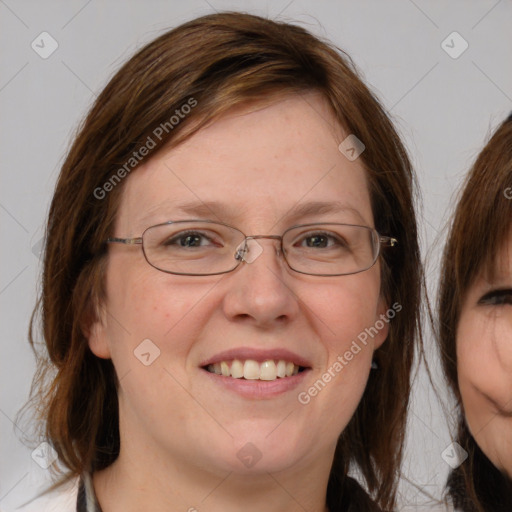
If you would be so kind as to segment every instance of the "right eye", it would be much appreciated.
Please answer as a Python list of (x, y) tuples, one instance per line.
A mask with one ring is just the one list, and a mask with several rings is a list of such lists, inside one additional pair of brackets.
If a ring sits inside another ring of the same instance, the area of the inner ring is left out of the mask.
[(167, 247), (176, 247), (191, 248), (213, 246), (219, 247), (222, 246), (219, 239), (214, 240), (214, 236), (211, 236), (199, 231), (188, 231), (180, 232), (164, 239), (161, 245)]

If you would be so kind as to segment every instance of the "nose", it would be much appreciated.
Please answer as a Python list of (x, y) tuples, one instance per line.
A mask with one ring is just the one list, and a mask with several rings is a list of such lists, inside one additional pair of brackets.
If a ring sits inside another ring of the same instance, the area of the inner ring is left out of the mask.
[[(298, 298), (293, 288), (294, 281), (280, 252), (279, 236), (256, 236), (246, 239), (246, 250), (239, 253), (239, 257), (243, 257), (243, 262), (225, 281), (227, 288), (223, 301), (224, 314), (232, 321), (245, 322), (261, 327), (269, 327), (288, 323), (296, 316), (299, 310)], [(261, 240), (268, 237), (272, 240)]]

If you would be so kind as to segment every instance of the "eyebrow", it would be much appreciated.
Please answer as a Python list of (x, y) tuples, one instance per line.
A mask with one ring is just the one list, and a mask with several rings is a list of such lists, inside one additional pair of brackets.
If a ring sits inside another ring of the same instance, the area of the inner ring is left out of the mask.
[[(172, 217), (176, 218), (177, 213), (182, 213), (195, 216), (197, 218), (206, 218), (223, 222), (227, 219), (232, 219), (240, 216), (240, 209), (230, 204), (222, 203), (215, 201), (196, 202), (184, 203), (174, 205)], [(281, 218), (296, 222), (300, 219), (308, 216), (330, 214), (349, 213), (354, 215), (363, 222), (367, 222), (360, 212), (355, 208), (337, 201), (312, 201), (305, 203), (297, 204), (285, 213)], [(154, 208), (141, 219), (142, 223), (158, 212), (163, 210), (164, 206), (169, 206), (169, 203), (162, 203)]]

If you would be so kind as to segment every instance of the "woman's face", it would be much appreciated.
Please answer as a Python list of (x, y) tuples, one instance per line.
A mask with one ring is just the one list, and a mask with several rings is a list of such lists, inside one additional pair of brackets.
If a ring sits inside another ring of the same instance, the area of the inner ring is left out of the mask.
[[(233, 273), (196, 277), (167, 274), (147, 264), (140, 246), (110, 245), (106, 279), (106, 296), (101, 317), (92, 327), (89, 338), (91, 348), (98, 357), (112, 358), (119, 380), (121, 450), (138, 460), (171, 461), (183, 470), (199, 467), (206, 471), (261, 472), (304, 469), (321, 460), (328, 475), (337, 438), (354, 413), (367, 383), (373, 352), (386, 338), (389, 324), (381, 320), (388, 307), (380, 297), (380, 268), (378, 263), (364, 273), (335, 277), (320, 277), (296, 273), (289, 269), (277, 251), (276, 240), (260, 239), (261, 253), (252, 263), (242, 263)], [(233, 225), (248, 235), (265, 234), (280, 235), (292, 225), (319, 222), (336, 222), (374, 226), (365, 174), (359, 159), (350, 162), (337, 147), (346, 136), (337, 127), (330, 111), (318, 95), (311, 93), (279, 101), (270, 106), (233, 111), (180, 145), (145, 163), (126, 180), (113, 237), (138, 237), (147, 227), (170, 220), (209, 219)], [(243, 379), (213, 374), (205, 368), (207, 362), (224, 360), (230, 368), (234, 360), (295, 362), (307, 368), (303, 373), (270, 381)]]
[(470, 288), (463, 306), (457, 332), (457, 358), (459, 386), (466, 418), (470, 431), (482, 450), (495, 466), (512, 476), (512, 235), (498, 256), (496, 278), (491, 282), (485, 275), (480, 275)]

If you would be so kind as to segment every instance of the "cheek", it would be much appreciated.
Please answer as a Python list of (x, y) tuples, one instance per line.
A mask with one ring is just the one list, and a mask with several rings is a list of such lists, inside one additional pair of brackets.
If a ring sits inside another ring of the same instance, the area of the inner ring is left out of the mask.
[(511, 337), (512, 331), (506, 318), (497, 316), (491, 318), (479, 311), (461, 315), (457, 333), (457, 362), (459, 385), (464, 407), (468, 418), (473, 418), (475, 422), (481, 417), (489, 413), (494, 407), (485, 396), (489, 397), (502, 407), (509, 409), (512, 396), (512, 360)]
[(363, 273), (355, 276), (343, 276), (344, 281), (337, 286), (329, 289), (323, 294), (319, 294), (315, 299), (315, 306), (324, 323), (325, 342), (332, 350), (345, 350), (354, 340), (359, 341), (362, 348), (372, 346), (382, 331), (387, 331), (387, 323), (379, 321), (379, 282), (369, 271), (367, 275)]
[(494, 343), (496, 349), (497, 357), (505, 373), (512, 379), (512, 306), (509, 306), (502, 309), (495, 319), (494, 338), (495, 342)]
[(137, 355), (146, 348), (158, 355), (159, 363), (176, 360), (177, 356), (185, 356), (189, 349), (190, 340), (194, 338), (202, 327), (198, 317), (202, 314), (204, 319), (204, 296), (208, 290), (204, 284), (182, 283), (178, 280), (169, 278), (157, 271), (144, 267), (135, 271), (123, 274), (113, 272), (108, 283), (107, 326), (107, 336), (113, 360), (119, 375), (138, 365)]
[[(371, 364), (374, 346), (387, 332), (387, 324), (378, 317), (379, 297), (379, 282), (370, 273), (367, 275), (351, 276), (339, 286), (330, 288), (328, 292), (316, 296), (315, 305), (322, 321), (317, 323), (326, 353), (326, 361), (320, 379), (326, 386), (325, 400), (329, 401), (331, 414), (336, 410), (339, 417), (339, 423), (344, 426), (357, 406), (366, 386)], [(314, 396), (316, 391), (310, 390)], [(322, 387), (321, 383), (316, 387)]]
[(458, 325), (456, 342), (457, 360), (458, 382), (464, 409), (468, 420), (475, 417), (475, 413), (482, 407), (480, 395), (476, 390), (481, 388), (480, 375), (488, 374), (491, 370), (488, 357), (489, 354), (485, 347), (482, 338), (481, 326), (479, 326), (474, 317), (468, 314), (463, 314)]
[(158, 274), (154, 276), (151, 269), (116, 277), (116, 292), (109, 301), (107, 336), (112, 359), (120, 382), (119, 396), (123, 413), (134, 422), (143, 421), (144, 416), (161, 422), (164, 409), (161, 404), (173, 404), (173, 417), (180, 419), (192, 405), (189, 394), (185, 390), (191, 387), (190, 377), (187, 372), (187, 361), (194, 344), (200, 337), (212, 306), (208, 299), (208, 292), (216, 282), (201, 283), (185, 282)]

